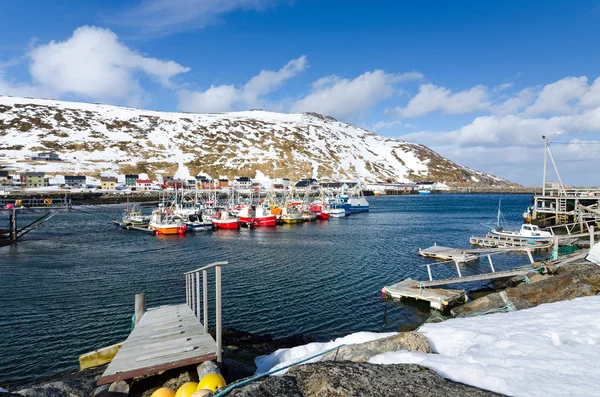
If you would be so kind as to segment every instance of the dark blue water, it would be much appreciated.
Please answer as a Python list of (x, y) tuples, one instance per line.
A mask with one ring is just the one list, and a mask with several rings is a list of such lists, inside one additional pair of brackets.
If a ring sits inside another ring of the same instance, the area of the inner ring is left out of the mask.
[[(467, 247), (470, 235), (484, 235), (487, 229), (480, 224), (494, 218), (501, 196), (504, 216), (517, 224), (530, 199), (528, 195), (429, 195), (422, 196), (370, 197), (371, 211), (343, 219), (238, 231), (225, 230), (199, 235), (156, 237), (115, 228), (110, 221), (121, 216), (121, 207), (90, 207), (57, 216), (15, 246), (0, 248), (0, 381), (46, 376), (77, 369), (79, 354), (124, 340), (129, 333), (135, 293), (145, 292), (148, 306), (185, 302), (185, 285), (183, 273), (215, 261), (230, 261), (223, 271), (223, 325), (257, 333), (268, 333), (280, 337), (301, 334), (327, 339), (357, 331), (395, 330), (402, 325), (424, 320), (430, 315), (427, 306), (382, 301), (380, 294), (381, 287), (408, 278), (426, 279), (425, 259), (417, 257), (418, 248), (434, 244)], [(526, 256), (505, 254), (494, 259), (496, 269), (508, 268), (526, 262)], [(463, 266), (463, 275), (488, 270), (487, 261)], [(454, 267), (441, 265), (433, 268), (436, 277), (455, 276)], [(214, 281), (209, 278), (210, 296), (214, 295)]]

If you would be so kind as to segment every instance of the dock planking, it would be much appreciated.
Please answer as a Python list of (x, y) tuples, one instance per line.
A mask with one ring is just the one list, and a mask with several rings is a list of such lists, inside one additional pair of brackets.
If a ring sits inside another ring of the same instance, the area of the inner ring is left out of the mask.
[(118, 380), (123, 380), (211, 360), (215, 360), (217, 356), (217, 346), (211, 335), (204, 332), (204, 327), (195, 316), (189, 306), (185, 304), (163, 306), (146, 311), (119, 351), (98, 381), (98, 385), (108, 384)]
[(441, 310), (445, 307), (452, 304), (466, 300), (466, 292), (463, 290), (439, 289), (423, 288), (423, 285), (420, 286), (420, 282), (409, 278), (393, 285), (384, 287), (383, 290), (386, 294), (396, 299), (405, 298), (410, 298), (430, 302), (430, 306), (435, 309)]
[(473, 261), (479, 258), (475, 255), (467, 253), (463, 250), (435, 245), (428, 248), (423, 249), (419, 249), (419, 255), (430, 258), (445, 260), (450, 260), (459, 262), (463, 263)]

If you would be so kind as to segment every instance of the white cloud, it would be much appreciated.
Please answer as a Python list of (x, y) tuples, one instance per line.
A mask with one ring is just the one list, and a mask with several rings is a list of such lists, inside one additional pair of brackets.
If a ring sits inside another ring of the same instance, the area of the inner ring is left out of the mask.
[(583, 95), (580, 102), (582, 106), (588, 107), (600, 107), (600, 76), (594, 82), (590, 88), (588, 92)]
[(358, 112), (366, 110), (381, 101), (390, 97), (399, 90), (396, 85), (402, 82), (419, 79), (423, 77), (420, 72), (410, 72), (399, 74), (390, 74), (378, 69), (363, 74), (351, 80), (341, 78), (337, 76), (328, 76), (315, 81), (312, 86), (312, 91), (305, 97), (292, 103), (291, 112), (316, 112), (342, 118), (351, 116)]
[(136, 6), (126, 10), (118, 17), (108, 21), (124, 26), (128, 26), (139, 29), (146, 33), (157, 34), (166, 34), (194, 29), (201, 29), (220, 22), (225, 14), (239, 10), (243, 11), (254, 10), (261, 11), (280, 2), (277, 0), (143, 0)]
[(399, 120), (396, 120), (388, 122), (382, 121), (380, 121), (374, 124), (372, 128), (374, 131), (378, 131), (384, 129), (388, 129), (395, 126), (399, 126), (403, 123)]
[(406, 107), (398, 107), (394, 109), (389, 109), (387, 113), (403, 118), (423, 116), (430, 113), (438, 111), (447, 114), (458, 114), (469, 113), (475, 111), (489, 109), (491, 105), (488, 99), (488, 93), (486, 87), (479, 85), (463, 91), (452, 93), (449, 89), (431, 84), (424, 84), (419, 87), (419, 93), (410, 100)]
[(48, 97), (60, 97), (66, 95), (73, 95), (79, 98), (95, 101), (125, 103), (138, 106), (146, 94), (140, 86), (138, 79), (139, 75), (145, 75), (155, 80), (162, 85), (168, 87), (172, 85), (170, 78), (190, 70), (175, 62), (146, 57), (129, 48), (119, 41), (117, 36), (111, 30), (88, 26), (84, 26), (76, 29), (71, 37), (64, 41), (38, 45), (31, 48), (25, 57), (29, 63), (29, 71), (33, 84), (11, 82), (0, 78), (0, 93), (15, 95), (25, 94)]
[(505, 115), (512, 114), (520, 112), (520, 111), (531, 103), (535, 97), (535, 93), (531, 88), (527, 88), (520, 91), (516, 97), (511, 97), (501, 104), (493, 107), (494, 114)]
[(179, 109), (190, 112), (221, 112), (262, 106), (263, 101), (262, 97), (278, 88), (288, 80), (294, 77), (308, 67), (308, 62), (306, 56), (302, 56), (289, 62), (277, 71), (273, 71), (263, 70), (257, 75), (251, 78), (243, 87), (238, 89), (233, 85), (228, 85), (212, 86), (208, 89), (204, 91), (197, 91), (181, 90), (179, 93)]
[(587, 77), (584, 76), (580, 77), (567, 77), (556, 82), (545, 85), (532, 106), (525, 110), (525, 113), (530, 116), (544, 114), (569, 114), (575, 111), (573, 102), (583, 96), (589, 89), (587, 82)]

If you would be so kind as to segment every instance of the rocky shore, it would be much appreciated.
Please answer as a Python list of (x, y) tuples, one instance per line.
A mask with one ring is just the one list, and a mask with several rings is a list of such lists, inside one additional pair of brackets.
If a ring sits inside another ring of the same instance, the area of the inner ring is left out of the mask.
[[(244, 397), (296, 396), (308, 397), (369, 396), (395, 395), (410, 396), (492, 396), (497, 394), (445, 379), (434, 371), (416, 364), (373, 364), (367, 362), (373, 357), (388, 352), (405, 351), (431, 355), (432, 349), (427, 338), (418, 332), (409, 331), (373, 341), (343, 346), (327, 353), (317, 362), (293, 366), (282, 376), (268, 376), (255, 380), (231, 391), (229, 396)], [(543, 267), (543, 272), (496, 281), (494, 286), (471, 295), (474, 299), (464, 305), (454, 308), (449, 315), (455, 317), (479, 316), (500, 311), (515, 311), (532, 308), (544, 304), (600, 294), (600, 267), (585, 260), (580, 252)], [(116, 396), (149, 397), (155, 389), (166, 386), (175, 389), (185, 382), (198, 380), (204, 369), (191, 366), (136, 379), (128, 383), (122, 382), (97, 389), (96, 382), (105, 368), (100, 367), (58, 377), (22, 384), (0, 385), (11, 392), (0, 396), (40, 396), (44, 397), (73, 396)], [(286, 339), (274, 339), (268, 335), (255, 335), (245, 332), (228, 329), (224, 331), (225, 358), (221, 371), (228, 384), (252, 377), (256, 372), (255, 358), (270, 354), (279, 349), (294, 347), (313, 342), (310, 338), (300, 336)]]

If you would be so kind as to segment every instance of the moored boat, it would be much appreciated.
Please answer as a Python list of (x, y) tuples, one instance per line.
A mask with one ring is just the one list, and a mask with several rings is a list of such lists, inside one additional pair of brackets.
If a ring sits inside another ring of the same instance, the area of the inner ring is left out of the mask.
[(289, 223), (287, 224), (298, 223), (302, 223), (303, 221), (302, 217), (302, 213), (298, 208), (294, 206), (288, 205), (289, 206), (284, 206), (282, 209), (282, 219), (283, 223)]
[(213, 230), (213, 222), (208, 219), (203, 219), (202, 214), (192, 214), (188, 215), (185, 223), (188, 231), (193, 232), (198, 232), (209, 231)]
[(551, 230), (549, 231), (540, 229), (537, 225), (523, 224), (519, 231), (511, 231), (505, 230), (501, 227), (497, 227), (491, 230), (491, 233), (498, 236), (520, 238), (525, 238), (531, 240), (545, 240), (553, 238), (555, 236)]
[(240, 223), (251, 224), (255, 226), (276, 226), (276, 215), (271, 213), (270, 214), (270, 209), (265, 207), (261, 205), (253, 205), (242, 208), (238, 214)]
[(230, 215), (228, 211), (216, 211), (216, 217), (211, 219), (212, 223), (216, 228), (225, 229), (240, 229), (240, 220), (237, 218)]
[(151, 231), (152, 230), (156, 231), (156, 234), (170, 235), (185, 234), (187, 227), (185, 223), (180, 219), (175, 218), (162, 212), (161, 210), (156, 210), (153, 214), (148, 227)]

